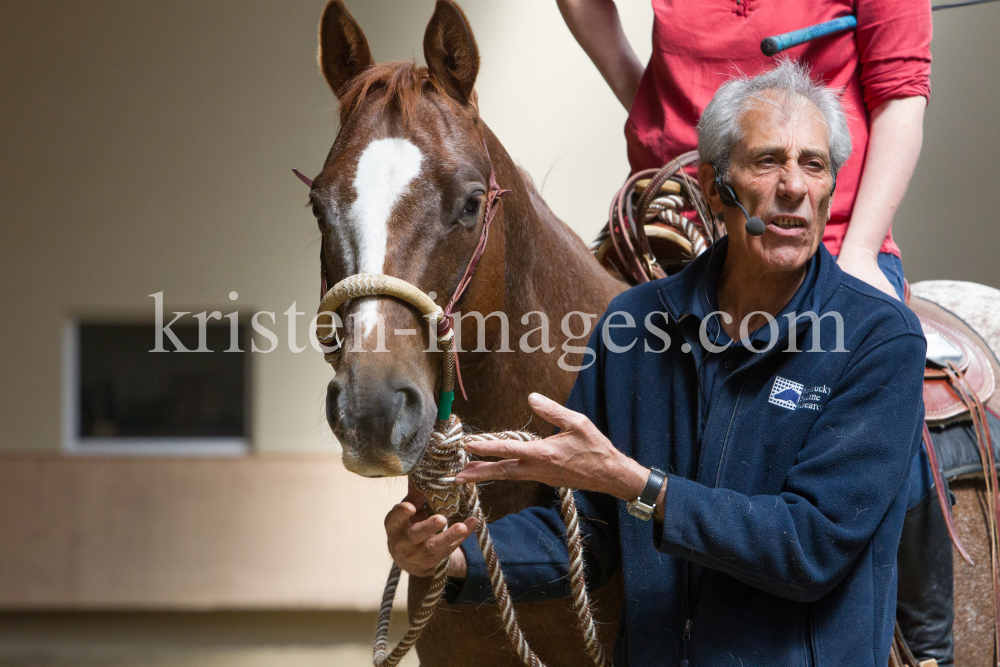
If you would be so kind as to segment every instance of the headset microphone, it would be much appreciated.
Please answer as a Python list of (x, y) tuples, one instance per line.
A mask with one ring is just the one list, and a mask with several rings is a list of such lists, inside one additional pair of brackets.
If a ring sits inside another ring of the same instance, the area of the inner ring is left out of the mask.
[(717, 175), (715, 180), (718, 193), (723, 204), (732, 207), (738, 207), (744, 215), (747, 220), (745, 227), (746, 232), (751, 236), (760, 236), (765, 232), (766, 228), (765, 224), (762, 219), (756, 216), (751, 217), (745, 208), (739, 201), (734, 189), (728, 183), (723, 183), (721, 177)]
[(737, 205), (743, 213), (747, 220), (745, 227), (746, 232), (751, 236), (759, 236), (763, 235), (766, 229), (765, 224), (760, 217), (754, 216), (752, 217), (748, 216), (746, 209), (736, 200)]

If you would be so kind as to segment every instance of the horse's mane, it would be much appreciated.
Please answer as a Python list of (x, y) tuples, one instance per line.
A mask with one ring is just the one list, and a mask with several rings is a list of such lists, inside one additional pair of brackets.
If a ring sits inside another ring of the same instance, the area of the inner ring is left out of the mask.
[(340, 120), (342, 126), (352, 112), (360, 107), (373, 91), (384, 91), (380, 101), (380, 113), (384, 112), (388, 106), (394, 105), (400, 113), (404, 124), (408, 124), (424, 91), (429, 89), (441, 94), (444, 99), (451, 101), (450, 97), (441, 85), (429, 72), (427, 68), (405, 61), (391, 61), (371, 66), (348, 81), (345, 85), (340, 97)]

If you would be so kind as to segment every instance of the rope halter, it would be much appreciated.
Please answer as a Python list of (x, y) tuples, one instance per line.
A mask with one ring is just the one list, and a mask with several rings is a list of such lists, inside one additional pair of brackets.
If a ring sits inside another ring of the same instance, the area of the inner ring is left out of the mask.
[[(338, 308), (351, 299), (367, 297), (392, 297), (411, 305), (434, 327), (443, 359), (437, 418), (425, 453), (409, 477), (421, 491), (429, 510), (446, 516), (451, 524), (469, 515), (477, 519), (477, 540), (482, 551), (505, 632), (522, 662), (530, 667), (545, 667), (530, 647), (517, 621), (513, 605), (488, 528), (475, 484), (455, 485), (455, 477), (469, 462), (463, 443), (467, 440), (537, 440), (537, 435), (524, 432), (465, 435), (461, 421), (452, 411), (457, 358), (454, 348), (454, 332), (450, 325), (441, 326), (447, 319), (446, 312), (421, 290), (408, 282), (387, 275), (359, 274), (340, 281), (324, 295), (319, 308), (317, 336), (328, 362), (336, 368), (342, 348), (336, 334), (334, 314)], [(419, 606), (413, 613), (410, 629), (392, 652), (387, 652), (389, 623), (395, 592), (402, 573), (395, 563), (390, 570), (380, 610), (373, 653), (375, 667), (394, 667), (410, 650), (431, 618), (447, 584), (447, 557), (436, 568), (431, 584)], [(570, 580), (578, 624), (584, 636), (586, 648), (596, 667), (609, 665), (598, 639), (584, 576), (583, 549), (576, 506), (571, 489), (558, 489), (570, 556)]]

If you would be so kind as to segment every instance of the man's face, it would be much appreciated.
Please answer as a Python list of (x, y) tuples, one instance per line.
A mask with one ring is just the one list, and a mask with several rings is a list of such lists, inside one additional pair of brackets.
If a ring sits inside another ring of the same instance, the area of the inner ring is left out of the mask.
[(794, 271), (802, 267), (818, 249), (829, 214), (833, 182), (827, 129), (820, 111), (806, 99), (776, 94), (744, 111), (740, 120), (744, 138), (731, 155), (730, 182), (750, 215), (760, 217), (766, 225), (764, 234), (756, 238), (745, 232), (745, 220), (738, 208), (726, 208), (724, 215), (731, 248), (735, 246), (764, 271)]

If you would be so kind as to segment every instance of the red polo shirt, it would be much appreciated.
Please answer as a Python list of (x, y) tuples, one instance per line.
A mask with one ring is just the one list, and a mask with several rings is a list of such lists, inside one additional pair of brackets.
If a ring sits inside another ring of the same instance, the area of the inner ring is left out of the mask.
[[(867, 151), (870, 112), (887, 100), (929, 95), (931, 24), (930, 0), (654, 0), (653, 52), (625, 127), (631, 170), (661, 167), (667, 160), (697, 147), (696, 123), (718, 87), (738, 72), (752, 76), (773, 66), (774, 58), (763, 55), (759, 46), (762, 39), (850, 14), (857, 15), (858, 29), (825, 37), (784, 52), (810, 65), (813, 76), (842, 91), (853, 145), (853, 154), (838, 175), (837, 190), (823, 240), (832, 254), (838, 254), (849, 223)], [(882, 245), (882, 251), (900, 255), (890, 231)]]

